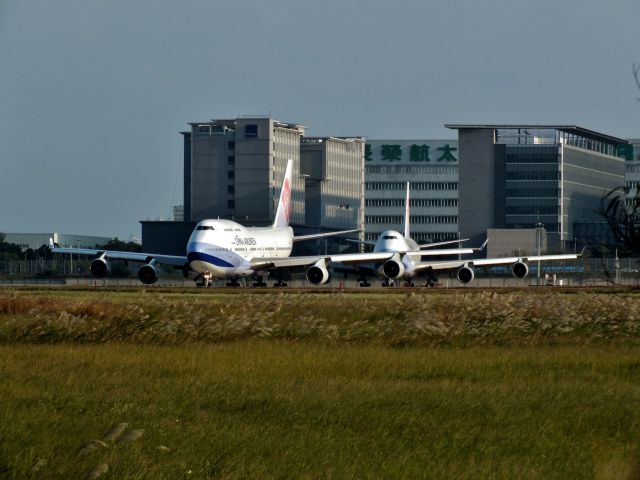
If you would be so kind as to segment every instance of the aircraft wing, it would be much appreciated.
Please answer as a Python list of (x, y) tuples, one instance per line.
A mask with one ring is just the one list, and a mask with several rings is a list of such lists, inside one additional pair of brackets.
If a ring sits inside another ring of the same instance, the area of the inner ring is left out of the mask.
[(473, 254), (478, 250), (471, 248), (454, 248), (452, 249), (442, 249), (426, 250), (414, 251), (406, 252), (405, 254), (411, 257), (415, 261), (419, 261), (421, 257), (441, 256), (448, 255), (460, 255)]
[(348, 239), (344, 239), (348, 242), (362, 244), (362, 245), (375, 246), (377, 242), (373, 240), (360, 240), (352, 239), (346, 238)]
[(352, 230), (348, 230), (332, 232), (326, 232), (315, 234), (301, 235), (293, 237), (293, 241), (298, 241), (311, 240), (315, 239), (342, 235), (351, 233), (360, 232), (360, 229), (354, 229)]
[(427, 269), (440, 270), (459, 268), (466, 265), (470, 267), (501, 265), (510, 265), (520, 261), (521, 262), (554, 261), (575, 260), (579, 258), (580, 254), (563, 254), (559, 255), (549, 255), (517, 257), (507, 257), (480, 259), (468, 259), (444, 261), (424, 262), (416, 263), (415, 270), (419, 271)]
[[(476, 253), (485, 249), (488, 242), (488, 238), (480, 247), (474, 248), (459, 248), (443, 249), (439, 248), (434, 250), (428, 249), (423, 250), (424, 246), (420, 244), (421, 252), (406, 252), (413, 258), (420, 256), (455, 255), (460, 255)], [(450, 242), (441, 242), (441, 244), (452, 243)], [(430, 245), (436, 245), (435, 243)], [(467, 240), (464, 239), (460, 241)], [(458, 242), (457, 240), (454, 242)]]
[(421, 256), (429, 256), (467, 254), (475, 253), (476, 249), (439, 249), (427, 252), (422, 251), (400, 252), (382, 252), (360, 253), (334, 254), (311, 256), (290, 257), (276, 258), (259, 258), (252, 261), (250, 269), (258, 270), (284, 268), (291, 268), (304, 267), (313, 265), (319, 261), (323, 261), (327, 264), (338, 263), (345, 265), (354, 265), (370, 263), (383, 262), (390, 259), (396, 255), (409, 255), (416, 258), (419, 262)]
[(579, 258), (581, 254), (561, 254), (557, 255), (546, 255), (534, 256), (512, 257), (493, 258), (472, 260), (473, 265), (477, 266), (500, 265), (511, 264), (520, 261), (526, 262), (549, 261), (574, 260)]
[(429, 249), (438, 246), (446, 245), (464, 242), (470, 240), (467, 238), (463, 239), (453, 240), (450, 241), (434, 242), (426, 244), (420, 244), (418, 245), (420, 249)]
[(283, 268), (293, 268), (310, 266), (315, 264), (320, 261), (324, 261), (327, 264), (335, 262), (351, 264), (366, 263), (390, 259), (395, 254), (391, 252), (384, 252), (380, 253), (358, 253), (327, 255), (307, 256), (293, 257), (271, 258), (261, 258), (253, 260), (250, 267), (255, 270), (259, 270)]
[(135, 262), (148, 263), (153, 260), (159, 263), (182, 267), (187, 261), (186, 256), (177, 256), (149, 253), (138, 252), (118, 251), (65, 247), (56, 246), (50, 239), (49, 247), (52, 253), (68, 254), (85, 255), (101, 257), (108, 259), (115, 259)]

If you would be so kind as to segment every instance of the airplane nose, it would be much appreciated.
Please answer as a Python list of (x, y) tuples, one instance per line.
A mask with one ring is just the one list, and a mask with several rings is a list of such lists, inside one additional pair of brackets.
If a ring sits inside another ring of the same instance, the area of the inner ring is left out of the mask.
[(193, 241), (190, 241), (187, 245), (187, 254), (196, 252), (198, 250), (197, 246), (197, 242)]

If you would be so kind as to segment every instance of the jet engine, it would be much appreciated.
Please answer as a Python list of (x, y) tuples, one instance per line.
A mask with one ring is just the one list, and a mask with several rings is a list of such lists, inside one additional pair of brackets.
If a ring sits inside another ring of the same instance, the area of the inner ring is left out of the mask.
[(517, 261), (519, 262), (514, 263), (512, 267), (512, 273), (515, 278), (521, 279), (527, 276), (527, 275), (529, 271), (527, 264), (521, 261)]
[(458, 270), (457, 274), (457, 278), (459, 282), (463, 284), (467, 284), (473, 280), (475, 275), (473, 269), (467, 266), (463, 266)]
[(325, 265), (318, 263), (307, 269), (306, 276), (307, 280), (311, 283), (315, 285), (328, 283), (330, 279), (330, 274)]
[(403, 276), (405, 272), (404, 264), (400, 261), (395, 259), (390, 259), (385, 262), (378, 270), (379, 273), (385, 277), (391, 279), (397, 279)]
[(90, 269), (95, 278), (104, 278), (110, 273), (111, 269), (109, 262), (103, 258), (97, 258), (92, 261), (90, 265)]
[(146, 264), (141, 266), (138, 272), (138, 277), (141, 282), (149, 285), (154, 283), (158, 280), (159, 276), (158, 272), (156, 268), (153, 264)]

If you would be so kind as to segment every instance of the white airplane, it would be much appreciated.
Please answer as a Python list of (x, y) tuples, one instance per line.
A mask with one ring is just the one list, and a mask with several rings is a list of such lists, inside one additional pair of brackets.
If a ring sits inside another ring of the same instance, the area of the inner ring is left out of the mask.
[(308, 240), (356, 232), (355, 230), (296, 236), (289, 224), (291, 213), (292, 160), (288, 160), (274, 222), (270, 227), (246, 227), (230, 220), (204, 220), (198, 223), (191, 235), (186, 248), (186, 256), (175, 256), (158, 254), (61, 247), (49, 242), (52, 253), (87, 255), (96, 256), (89, 267), (94, 276), (101, 278), (107, 276), (110, 270), (110, 259), (143, 263), (138, 272), (138, 277), (143, 284), (153, 284), (159, 279), (158, 264), (166, 264), (182, 269), (185, 277), (192, 276), (206, 286), (215, 278), (230, 278), (229, 286), (239, 286), (238, 279), (242, 277), (251, 277), (256, 281), (255, 286), (266, 286), (265, 278), (271, 273), (275, 273), (278, 279), (278, 286), (284, 285), (284, 281), (293, 270), (306, 269), (306, 278), (313, 284), (327, 283), (331, 277), (327, 266), (332, 262), (384, 261), (391, 258), (394, 254), (385, 252), (365, 254), (349, 254), (290, 257), (294, 241)]
[[(475, 276), (474, 268), (478, 266), (511, 265), (512, 273), (516, 278), (525, 278), (529, 271), (527, 262), (573, 260), (577, 259), (580, 255), (575, 254), (493, 258), (483, 259), (423, 260), (424, 257), (429, 257), (447, 255), (466, 255), (482, 251), (487, 246), (487, 239), (480, 248), (473, 248), (429, 249), (432, 247), (449, 243), (456, 243), (466, 240), (458, 240), (420, 245), (410, 237), (410, 205), (409, 182), (407, 182), (405, 203), (404, 234), (392, 230), (388, 230), (381, 233), (374, 246), (373, 253), (393, 253), (393, 258), (380, 262), (370, 262), (345, 268), (339, 265), (334, 266), (334, 270), (346, 273), (357, 271), (360, 275), (360, 286), (369, 286), (367, 279), (372, 276), (378, 276), (384, 278), (382, 286), (388, 286), (396, 281), (405, 280), (407, 286), (414, 286), (414, 278), (420, 276), (426, 277), (426, 286), (434, 286), (437, 280), (434, 272), (439, 271), (457, 269), (456, 277), (460, 283), (467, 284), (473, 280)], [(350, 262), (351, 266), (357, 262)]]
[(388, 230), (381, 233), (375, 242), (370, 241), (358, 242), (373, 245), (373, 253), (393, 253), (394, 257), (383, 262), (360, 262), (356, 266), (356, 262), (349, 262), (351, 266), (335, 265), (333, 270), (347, 274), (356, 271), (360, 274), (360, 286), (369, 286), (368, 277), (376, 276), (384, 278), (382, 286), (388, 286), (403, 278), (408, 286), (414, 286), (413, 279), (418, 276), (423, 275), (429, 279), (434, 262), (422, 262), (423, 257), (466, 255), (481, 251), (486, 247), (487, 241), (479, 248), (434, 248), (445, 245), (464, 242), (469, 239), (464, 239), (430, 243), (426, 244), (418, 244), (410, 235), (410, 182), (407, 182), (405, 203), (404, 234), (394, 230)]
[(143, 263), (138, 272), (138, 277), (143, 284), (153, 284), (159, 279), (158, 264), (165, 264), (181, 269), (186, 277), (192, 277), (206, 286), (215, 278), (230, 279), (229, 286), (239, 286), (238, 279), (245, 277), (253, 278), (256, 286), (266, 286), (266, 276), (273, 273), (278, 278), (277, 286), (282, 286), (292, 271), (306, 270), (306, 279), (313, 284), (327, 284), (331, 277), (329, 267), (333, 262), (348, 265), (369, 264), (377, 274), (388, 281), (404, 278), (410, 279), (417, 275), (440, 270), (458, 268), (458, 281), (468, 284), (474, 277), (474, 266), (512, 264), (513, 275), (522, 279), (528, 272), (527, 261), (567, 260), (576, 259), (578, 255), (560, 255), (471, 260), (421, 261), (423, 256), (461, 255), (473, 253), (479, 249), (420, 249), (436, 245), (419, 245), (409, 237), (408, 201), (405, 212), (405, 237), (394, 231), (383, 232), (372, 253), (337, 254), (291, 257), (293, 242), (351, 233), (358, 230), (295, 236), (289, 224), (291, 209), (292, 160), (288, 160), (273, 226), (267, 227), (246, 227), (229, 220), (203, 220), (197, 224), (188, 242), (185, 256), (61, 247), (49, 242), (52, 253), (89, 255), (97, 257), (91, 262), (91, 271), (95, 277), (105, 277), (110, 271), (110, 259)]

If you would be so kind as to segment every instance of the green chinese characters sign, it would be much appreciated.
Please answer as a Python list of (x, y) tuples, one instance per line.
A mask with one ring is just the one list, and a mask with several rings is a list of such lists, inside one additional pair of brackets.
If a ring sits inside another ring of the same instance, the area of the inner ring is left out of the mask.
[(370, 141), (365, 144), (365, 160), (368, 162), (372, 161), (389, 162), (401, 162), (405, 161), (412, 162), (457, 162), (457, 146), (454, 146), (450, 143), (436, 142), (424, 143), (396, 142)]

